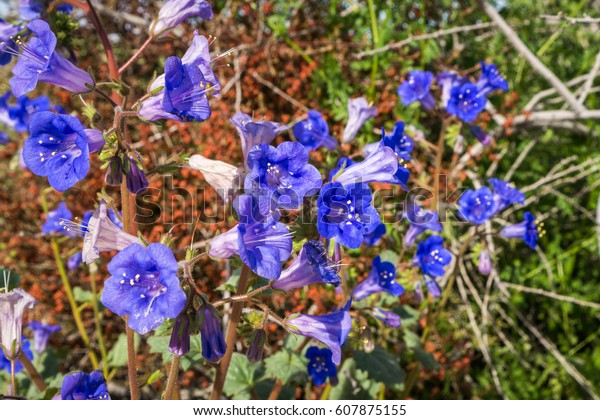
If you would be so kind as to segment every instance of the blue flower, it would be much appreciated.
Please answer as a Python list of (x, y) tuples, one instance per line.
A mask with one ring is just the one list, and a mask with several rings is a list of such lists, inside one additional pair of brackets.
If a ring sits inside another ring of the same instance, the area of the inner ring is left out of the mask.
[(49, 339), (51, 334), (55, 333), (61, 330), (61, 326), (57, 325), (45, 324), (37, 321), (33, 321), (26, 325), (33, 331), (34, 348), (37, 354), (43, 353), (47, 347)]
[(9, 106), (9, 117), (15, 121), (13, 129), (20, 133), (26, 132), (29, 128), (31, 115), (37, 112), (44, 111), (49, 111), (51, 107), (50, 99), (46, 96), (42, 96), (32, 99), (26, 96), (22, 96), (17, 99), (16, 106)]
[(388, 325), (394, 328), (397, 328), (401, 326), (401, 317), (397, 314), (391, 311), (384, 310), (379, 308), (373, 308), (372, 311), (373, 316)]
[[(29, 360), (33, 360), (34, 356), (31, 349), (30, 340), (23, 340), (20, 347), (22, 352)], [(0, 370), (6, 370), (10, 375), (11, 369), (11, 362), (5, 355), (0, 347)], [(17, 359), (14, 364), (14, 372), (17, 373), (21, 372), (23, 369), (23, 364)]]
[(162, 103), (163, 109), (167, 112), (176, 115), (182, 122), (203, 121), (209, 118), (211, 114), (208, 98), (206, 92), (209, 87), (200, 69), (195, 64), (184, 64), (180, 58), (172, 56), (167, 59), (165, 63), (165, 86)]
[(386, 234), (386, 226), (384, 223), (380, 223), (372, 232), (363, 236), (363, 244), (370, 247), (377, 245), (382, 236)]
[(301, 144), (293, 142), (283, 142), (276, 148), (267, 144), (259, 144), (252, 149), (248, 156), (248, 166), (251, 172), (246, 176), (244, 185), (247, 192), (254, 190), (261, 189), (268, 191), (272, 201), (279, 207), (286, 209), (297, 209), (302, 203), (303, 196), (315, 194), (322, 185), (321, 175), (317, 169), (308, 163), (308, 152)]
[(460, 214), (469, 222), (477, 225), (481, 224), (488, 220), (497, 213), (498, 205), (496, 201), (494, 200), (492, 192), (489, 188), (484, 186), (476, 190), (469, 189), (462, 194), (458, 201)]
[[(19, 0), (19, 12), (22, 19), (27, 20), (37, 19), (41, 17), (44, 10), (44, 5), (42, 0)], [(69, 14), (73, 11), (73, 6), (69, 4), (60, 4), (54, 9), (55, 11)]]
[(312, 346), (307, 349), (305, 356), (308, 360), (307, 369), (309, 374), (312, 379), (314, 385), (319, 386), (325, 383), (329, 377), (332, 385), (337, 385), (337, 368), (332, 359), (333, 354), (331, 350), (327, 348), (320, 348), (316, 346)]
[(350, 248), (357, 248), (361, 246), (365, 235), (373, 232), (380, 223), (380, 218), (375, 208), (371, 205), (372, 197), (371, 191), (367, 185), (360, 183), (344, 186), (338, 182), (325, 184), (322, 189), (317, 201), (318, 213), (317, 227), (320, 234), (327, 239), (333, 238), (339, 243)]
[(332, 181), (340, 171), (344, 172), (347, 168), (356, 163), (356, 162), (349, 158), (345, 157), (341, 157), (338, 161), (335, 167), (331, 171), (329, 175), (328, 181)]
[(462, 120), (466, 122), (471, 122), (476, 119), (479, 114), (485, 107), (487, 101), (486, 97), (479, 92), (476, 86), (469, 82), (466, 82), (451, 89), (450, 97), (447, 104), (447, 111), (449, 114), (456, 115)]
[(344, 307), (339, 311), (324, 315), (318, 316), (298, 314), (294, 314), (286, 318), (285, 323), (293, 329), (294, 333), (303, 336), (312, 338), (326, 345), (332, 352), (332, 360), (334, 364), (339, 365), (341, 361), (341, 347), (349, 334), (352, 326), (352, 321), (348, 311), (351, 304), (351, 300), (349, 300)]
[(59, 396), (52, 399), (65, 400), (108, 400), (110, 399), (105, 378), (103, 376), (101, 371), (97, 370), (89, 374), (82, 372), (78, 372), (66, 375), (63, 379)]
[(433, 79), (433, 75), (430, 71), (410, 71), (408, 77), (399, 87), (398, 92), (404, 106), (408, 106), (414, 102), (419, 101), (426, 109), (431, 110), (435, 108), (435, 101), (430, 92), (431, 83)]
[(441, 100), (444, 107), (447, 107), (448, 102), (451, 96), (451, 92), (454, 87), (459, 86), (469, 81), (468, 79), (460, 76), (455, 73), (447, 72), (443, 72), (435, 76), (437, 84), (441, 87), (442, 91)]
[(437, 298), (441, 296), (441, 289), (439, 285), (435, 279), (425, 275), (425, 284), (429, 293), (433, 298)]
[(414, 141), (404, 132), (405, 124), (401, 121), (397, 121), (390, 135), (386, 135), (385, 131), (382, 127), (382, 140), (384, 145), (390, 147), (396, 154), (398, 158), (407, 161), (411, 160), (410, 154), (412, 153), (414, 146)]
[(405, 217), (410, 221), (410, 226), (403, 239), (403, 245), (407, 248), (412, 246), (419, 235), (428, 230), (435, 232), (439, 232), (442, 231), (442, 226), (439, 222), (439, 218), (437, 212), (430, 210), (424, 210), (416, 205), (411, 205), (405, 215)]
[(251, 363), (256, 363), (261, 361), (263, 357), (264, 348), (267, 340), (267, 332), (263, 329), (255, 329), (251, 334), (248, 341), (249, 343), (247, 350), (246, 355), (248, 359)]
[(139, 194), (144, 192), (148, 188), (149, 183), (144, 172), (141, 163), (135, 158), (129, 155), (129, 170), (126, 174), (126, 185), (128, 190), (133, 194)]
[(340, 284), (341, 280), (334, 265), (327, 257), (326, 251), (321, 243), (317, 241), (312, 240), (305, 242), (297, 257), (287, 269), (282, 272), (280, 277), (271, 284), (273, 288), (279, 289), (287, 291), (314, 283), (322, 282), (330, 284), (336, 287)]
[(198, 17), (205, 20), (209, 20), (213, 18), (213, 13), (209, 2), (205, 0), (168, 0), (163, 5), (159, 11), (158, 17), (151, 26), (149, 32), (152, 37), (159, 38), (167, 35), (172, 28), (182, 23), (187, 19), (193, 17)]
[(543, 228), (543, 222), (539, 222), (534, 215), (529, 212), (525, 212), (523, 218), (523, 222), (505, 227), (501, 230), (500, 235), (507, 238), (520, 238), (532, 249), (536, 250), (538, 239), (545, 234), (545, 230)]
[(322, 115), (318, 112), (314, 110), (309, 110), (306, 119), (297, 123), (293, 127), (293, 133), (296, 139), (309, 150), (315, 150), (320, 147), (324, 147), (327, 149), (332, 150), (336, 148), (337, 144), (336, 140), (329, 135), (329, 129), (327, 124)]
[(23, 149), (23, 158), (27, 166), (34, 174), (47, 177), (51, 186), (59, 191), (65, 191), (73, 186), (87, 175), (90, 167), (90, 161), (88, 139), (84, 128), (77, 118), (71, 116), (44, 111), (35, 114), (30, 125), (30, 136), (25, 142)]
[(65, 203), (61, 202), (56, 209), (48, 212), (46, 216), (46, 222), (42, 226), (42, 233), (46, 234), (55, 233), (60, 233), (69, 236), (75, 236), (75, 234), (69, 230), (68, 223), (66, 223), (72, 219), (72, 214)]
[[(37, 301), (29, 294), (20, 288), (16, 288), (9, 292), (0, 293), (0, 349), (4, 349), (4, 354), (10, 359), (17, 358), (21, 348), (22, 334), (22, 323), (25, 310), (32, 309)], [(14, 353), (11, 351), (14, 347)]]
[(38, 19), (28, 23), (27, 28), (35, 35), (26, 44), (19, 40), (18, 45), (23, 50), (19, 55), (19, 60), (12, 70), (14, 75), (9, 82), (15, 96), (19, 97), (33, 90), (39, 81), (50, 83), (75, 93), (87, 92), (91, 90), (85, 85), (95, 85), (92, 77), (86, 72), (78, 68), (72, 63), (55, 51), (56, 43), (56, 37), (46, 22)]
[(376, 107), (370, 106), (366, 98), (362, 97), (348, 100), (348, 111), (349, 115), (347, 123), (342, 136), (342, 143), (348, 143), (352, 141), (361, 127), (363, 126), (366, 121), (376, 116), (378, 112)]
[(493, 64), (486, 65), (484, 62), (481, 62), (481, 74), (477, 83), (477, 87), (482, 95), (486, 95), (491, 92), (495, 90), (501, 90), (505, 92), (508, 90), (508, 83), (505, 79), (499, 72), (498, 68)]
[(357, 301), (364, 299), (375, 293), (383, 292), (387, 292), (393, 296), (401, 296), (404, 292), (404, 288), (395, 281), (396, 273), (394, 264), (386, 261), (382, 263), (380, 255), (373, 260), (371, 272), (365, 280), (356, 286), (352, 294), (352, 298)]
[(83, 261), (82, 257), (82, 253), (83, 252), (79, 251), (71, 255), (67, 261), (67, 266), (69, 270), (74, 270), (78, 268), (82, 263)]
[(190, 320), (187, 313), (182, 313), (176, 318), (174, 325), (168, 348), (170, 352), (178, 356), (183, 356), (189, 352), (191, 343), (190, 330)]
[(493, 138), (484, 130), (479, 126), (477, 125), (472, 125), (468, 127), (470, 132), (483, 146), (487, 146), (492, 143)]
[(17, 45), (12, 38), (20, 31), (19, 27), (6, 22), (2, 19), (0, 19), (0, 66), (4, 66), (10, 62), (17, 49)]
[(213, 306), (209, 304), (204, 304), (200, 309), (198, 313), (198, 317), (200, 328), (202, 352), (202, 356), (209, 362), (213, 363), (217, 363), (226, 352), (227, 346), (223, 336), (219, 314)]
[(497, 212), (501, 211), (510, 205), (516, 203), (523, 204), (525, 200), (525, 195), (518, 189), (517, 189), (513, 183), (508, 183), (495, 178), (492, 178), (487, 180), (493, 189), (493, 199), (497, 204)]
[(230, 120), (236, 128), (240, 137), (244, 162), (247, 168), (247, 160), (249, 152), (256, 146), (260, 144), (270, 144), (278, 134), (288, 129), (288, 126), (269, 121), (254, 121), (249, 115), (239, 112), (234, 115)]
[(487, 249), (483, 249), (480, 253), (478, 259), (478, 271), (483, 275), (489, 275), (493, 267), (492, 262), (489, 251)]
[(168, 318), (175, 318), (182, 310), (186, 302), (186, 296), (181, 287), (177, 275), (178, 265), (171, 250), (164, 244), (150, 244), (146, 249), (135, 242), (115, 255), (108, 265), (108, 270), (111, 276), (105, 283), (101, 298), (103, 305), (113, 312), (120, 316), (128, 315), (128, 325), (138, 333), (144, 334), (158, 327)]
[(445, 271), (444, 267), (452, 261), (452, 254), (443, 247), (443, 238), (437, 235), (433, 235), (418, 244), (416, 255), (413, 260), (413, 264), (421, 268), (421, 271), (426, 275), (434, 277), (440, 277), (444, 275)]

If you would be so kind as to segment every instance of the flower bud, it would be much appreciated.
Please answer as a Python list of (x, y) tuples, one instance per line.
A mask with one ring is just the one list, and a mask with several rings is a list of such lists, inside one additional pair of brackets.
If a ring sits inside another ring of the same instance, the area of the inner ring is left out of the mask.
[(490, 255), (488, 250), (482, 250), (480, 253), (479, 258), (478, 271), (483, 275), (489, 275), (492, 269), (492, 263)]
[(261, 361), (263, 357), (263, 352), (267, 337), (266, 331), (263, 329), (259, 329), (254, 331), (250, 337), (249, 342), (250, 343), (247, 350), (246, 355), (251, 363), (255, 363)]
[(169, 351), (174, 354), (181, 357), (189, 352), (190, 348), (190, 321), (187, 314), (181, 314), (175, 321), (169, 345)]

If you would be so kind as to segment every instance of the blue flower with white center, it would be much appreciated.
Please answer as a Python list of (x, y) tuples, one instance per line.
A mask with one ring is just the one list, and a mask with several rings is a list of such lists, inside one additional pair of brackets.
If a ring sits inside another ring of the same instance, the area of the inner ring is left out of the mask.
[(481, 74), (478, 81), (476, 86), (479, 90), (480, 94), (485, 95), (495, 90), (501, 90), (505, 92), (508, 90), (508, 83), (504, 77), (500, 73), (497, 67), (493, 64), (488, 65), (484, 62), (481, 62)]
[(341, 157), (338, 161), (335, 167), (331, 171), (329, 175), (328, 181), (333, 181), (337, 174), (344, 171), (345, 170), (352, 165), (356, 163), (356, 162), (349, 158), (345, 157)]
[(213, 18), (213, 11), (208, 1), (204, 0), (167, 0), (160, 9), (157, 17), (152, 24), (149, 31), (150, 35), (154, 38), (160, 38), (165, 36), (170, 32), (172, 28), (182, 23), (187, 19), (193, 17), (197, 17), (205, 20), (209, 20)]
[(44, 111), (35, 114), (29, 127), (30, 135), (23, 147), (23, 158), (27, 166), (34, 174), (47, 177), (50, 185), (58, 191), (65, 191), (73, 186), (87, 175), (90, 167), (90, 152), (87, 135), (83, 126), (75, 117)]
[(357, 301), (364, 299), (375, 293), (386, 292), (394, 296), (401, 296), (404, 292), (404, 288), (395, 281), (396, 273), (394, 264), (390, 262), (382, 262), (380, 256), (377, 256), (372, 263), (372, 268), (370, 273), (364, 281), (357, 285), (352, 293), (352, 298)]
[(240, 137), (244, 163), (247, 168), (247, 160), (249, 152), (256, 146), (260, 144), (270, 144), (279, 133), (288, 130), (288, 126), (269, 121), (254, 121), (249, 115), (239, 112), (234, 115), (230, 120), (235, 127)]
[(411, 205), (405, 215), (405, 217), (410, 221), (410, 226), (403, 239), (403, 245), (407, 248), (412, 246), (419, 235), (428, 230), (435, 232), (439, 232), (442, 231), (442, 226), (439, 222), (439, 218), (437, 212), (430, 210), (424, 210), (416, 205)]
[(221, 317), (213, 306), (209, 304), (205, 304), (199, 309), (198, 316), (198, 320), (200, 327), (202, 355), (208, 362), (217, 363), (225, 353), (227, 348), (222, 331), (221, 324)]
[(79, 93), (91, 91), (86, 85), (95, 85), (92, 77), (86, 72), (78, 68), (72, 63), (55, 51), (56, 43), (56, 37), (44, 20), (35, 19), (26, 26), (35, 35), (26, 43), (18, 39), (16, 43), (21, 51), (11, 50), (14, 54), (19, 56), (19, 60), (12, 70), (14, 75), (9, 82), (14, 95), (19, 97), (33, 90), (39, 81), (46, 82), (61, 87), (74, 93)]
[(60, 394), (53, 398), (56, 400), (110, 400), (107, 387), (106, 381), (101, 371), (97, 370), (89, 374), (82, 372), (78, 372), (66, 375), (63, 379), (61, 387)]
[(206, 93), (208, 85), (202, 73), (198, 67), (193, 64), (184, 64), (180, 58), (172, 56), (167, 59), (165, 63), (165, 88), (163, 92), (163, 99), (162, 103), (163, 109), (167, 112), (176, 115), (182, 122), (203, 121), (209, 118), (211, 114), (208, 98)]
[(359, 248), (363, 242), (364, 236), (374, 231), (380, 223), (379, 215), (371, 203), (372, 195), (368, 186), (362, 183), (352, 184), (345, 186), (338, 182), (333, 182), (325, 185), (322, 189), (317, 201), (318, 213), (317, 227), (320, 234), (327, 239), (333, 239), (337, 242), (349, 248)]
[(481, 94), (475, 85), (469, 82), (466, 82), (451, 89), (450, 97), (447, 104), (447, 113), (458, 116), (462, 120), (466, 122), (471, 122), (476, 119), (480, 112), (484, 109), (487, 102), (485, 95)]
[(46, 222), (42, 226), (42, 233), (47, 234), (56, 233), (60, 233), (69, 236), (75, 236), (75, 234), (68, 229), (65, 223), (72, 219), (72, 213), (64, 202), (61, 202), (56, 209), (48, 212), (46, 216)]
[(440, 277), (444, 275), (445, 271), (445, 266), (449, 264), (452, 260), (452, 254), (443, 247), (443, 238), (437, 235), (433, 235), (418, 244), (416, 255), (413, 259), (413, 264), (421, 268), (421, 271), (426, 275), (434, 277)]
[(391, 311), (386, 310), (379, 308), (373, 308), (372, 311), (373, 316), (388, 325), (394, 328), (397, 328), (401, 326), (401, 317), (397, 314)]
[(42, 323), (37, 321), (33, 321), (26, 325), (33, 331), (34, 348), (37, 354), (43, 353), (47, 347), (49, 339), (52, 333), (56, 333), (61, 330), (61, 326)]
[(376, 107), (369, 104), (366, 98), (362, 97), (348, 100), (348, 111), (349, 115), (347, 123), (342, 136), (342, 143), (350, 143), (355, 137), (361, 127), (370, 119), (376, 116), (378, 112)]
[(334, 265), (327, 257), (326, 251), (321, 243), (317, 241), (312, 240), (305, 242), (297, 257), (287, 269), (282, 272), (280, 277), (272, 283), (272, 287), (278, 289), (288, 291), (297, 288), (303, 287), (309, 284), (323, 282), (337, 287), (341, 283), (341, 279)]
[(484, 223), (496, 214), (498, 209), (498, 204), (494, 199), (492, 192), (489, 188), (484, 186), (476, 190), (469, 189), (462, 194), (458, 201), (460, 215), (469, 222), (478, 225)]
[(320, 147), (324, 147), (329, 150), (333, 150), (337, 147), (337, 143), (335, 139), (329, 135), (329, 129), (327, 124), (322, 115), (317, 110), (309, 110), (306, 119), (295, 124), (292, 130), (295, 138), (309, 150), (315, 150)]
[(487, 132), (477, 125), (473, 125), (469, 126), (469, 128), (470, 133), (484, 146), (488, 146), (493, 140), (492, 136)]
[(335, 365), (339, 365), (341, 361), (341, 347), (348, 336), (352, 326), (352, 321), (348, 311), (352, 302), (350, 299), (343, 308), (339, 311), (324, 315), (318, 316), (298, 314), (294, 314), (286, 318), (285, 323), (296, 334), (312, 338), (326, 345), (332, 351), (332, 360)]
[(406, 161), (410, 161), (412, 152), (414, 147), (414, 141), (404, 132), (405, 124), (401, 121), (397, 121), (390, 135), (386, 135), (385, 129), (382, 128), (382, 140), (384, 145), (390, 147), (396, 154), (399, 159)]
[(135, 242), (116, 254), (108, 265), (108, 271), (112, 276), (106, 280), (101, 299), (103, 305), (119, 316), (129, 315), (128, 320), (128, 326), (140, 334), (144, 334), (157, 328), (168, 318), (176, 318), (182, 310), (186, 302), (186, 296), (181, 287), (177, 275), (178, 265), (170, 248), (162, 244), (150, 244), (146, 249)]
[(447, 72), (442, 72), (436, 76), (436, 81), (438, 85), (442, 90), (441, 101), (444, 107), (447, 107), (448, 102), (451, 96), (451, 92), (453, 88), (461, 85), (469, 81), (468, 79), (460, 76), (455, 73)]
[(259, 144), (252, 149), (248, 156), (248, 166), (251, 170), (246, 176), (244, 186), (247, 192), (262, 189), (268, 191), (272, 201), (279, 207), (286, 209), (297, 209), (302, 203), (303, 196), (316, 193), (322, 184), (321, 174), (316, 168), (308, 163), (308, 152), (301, 144), (293, 142), (283, 142), (276, 148), (266, 144)]
[(492, 178), (487, 180), (493, 189), (493, 198), (497, 205), (497, 212), (500, 212), (510, 205), (516, 203), (523, 204), (525, 200), (525, 195), (512, 183), (505, 182), (495, 178)]
[(331, 350), (327, 348), (320, 348), (316, 346), (312, 346), (307, 349), (305, 356), (308, 360), (307, 368), (309, 376), (311, 377), (314, 385), (319, 386), (325, 383), (329, 377), (332, 386), (334, 386), (338, 383), (337, 376), (337, 368), (332, 359), (333, 354)]
[(402, 101), (403, 105), (407, 106), (417, 101), (419, 101), (426, 109), (431, 110), (435, 108), (435, 101), (430, 92), (430, 87), (433, 79), (433, 75), (431, 72), (418, 70), (409, 72), (407, 79), (398, 87), (398, 94)]
[(380, 223), (372, 232), (363, 236), (363, 242), (366, 246), (371, 247), (377, 245), (382, 237), (386, 234), (386, 226), (384, 223)]
[[(33, 360), (34, 356), (31, 349), (31, 345), (29, 340), (23, 340), (20, 347), (21, 353), (25, 355), (29, 360)], [(10, 374), (11, 370), (11, 362), (5, 355), (0, 347), (0, 370), (4, 370)], [(17, 359), (14, 364), (14, 374), (21, 372), (23, 369), (23, 364)]]
[(52, 106), (48, 97), (46, 96), (42, 96), (32, 99), (26, 96), (17, 97), (16, 105), (8, 107), (9, 116), (14, 122), (13, 128), (20, 133), (28, 131), (32, 113), (33, 114), (42, 111), (49, 111)]
[(500, 236), (508, 238), (521, 238), (531, 249), (536, 250), (538, 239), (545, 234), (544, 226), (543, 222), (539, 222), (533, 214), (529, 212), (525, 212), (523, 216), (523, 221), (517, 224), (504, 227), (500, 232)]

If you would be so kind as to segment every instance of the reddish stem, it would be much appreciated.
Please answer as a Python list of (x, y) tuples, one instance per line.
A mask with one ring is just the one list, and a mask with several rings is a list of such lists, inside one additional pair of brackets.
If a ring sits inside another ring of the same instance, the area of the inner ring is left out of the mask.
[(119, 75), (123, 73), (141, 54), (144, 50), (151, 42), (153, 40), (153, 36), (149, 36), (142, 46), (137, 50), (134, 54), (122, 67), (118, 69), (118, 73)]

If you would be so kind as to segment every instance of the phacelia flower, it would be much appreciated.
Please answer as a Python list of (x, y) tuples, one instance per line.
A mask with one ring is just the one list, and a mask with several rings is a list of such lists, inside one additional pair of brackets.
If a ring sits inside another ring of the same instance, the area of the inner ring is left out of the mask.
[(492, 196), (497, 205), (497, 212), (500, 212), (510, 205), (516, 203), (523, 204), (525, 200), (525, 195), (511, 183), (505, 182), (495, 178), (492, 178), (487, 180), (493, 189), (493, 194)]
[(508, 238), (520, 238), (532, 249), (536, 250), (538, 239), (545, 234), (545, 230), (543, 228), (543, 222), (539, 222), (533, 214), (529, 212), (525, 212), (523, 216), (523, 221), (517, 224), (504, 227), (499, 235)]
[(491, 92), (495, 90), (501, 90), (505, 92), (508, 90), (508, 83), (504, 77), (500, 74), (498, 68), (493, 64), (488, 65), (481, 61), (481, 74), (478, 81), (476, 86), (482, 95), (486, 95)]
[(38, 321), (34, 321), (27, 324), (27, 325), (33, 332), (34, 348), (37, 354), (43, 353), (47, 347), (49, 339), (52, 334), (57, 332), (61, 330), (61, 326), (42, 323)]
[(61, 202), (56, 209), (48, 212), (46, 216), (46, 222), (42, 226), (42, 233), (46, 234), (55, 233), (60, 233), (69, 236), (75, 236), (74, 233), (68, 230), (66, 223), (72, 219), (72, 214), (65, 203)]
[(32, 309), (37, 301), (29, 294), (20, 288), (16, 288), (9, 292), (0, 293), (0, 344), (3, 349), (5, 354), (8, 359), (13, 359), (17, 358), (21, 349), (22, 333), (22, 323), (25, 310)]
[(326, 345), (332, 351), (332, 360), (335, 365), (339, 365), (341, 361), (341, 347), (345, 341), (349, 333), (352, 326), (352, 321), (348, 311), (352, 300), (349, 300), (344, 307), (339, 311), (324, 315), (319, 316), (296, 314), (289, 316), (285, 321), (287, 325), (293, 329), (294, 333), (303, 336), (312, 338)]
[[(22, 19), (25, 20), (39, 19), (41, 17), (44, 10), (44, 4), (42, 0), (19, 0), (19, 13)], [(60, 4), (54, 9), (56, 12), (60, 12), (68, 14), (72, 12), (73, 6), (69, 4)]]
[(478, 271), (483, 275), (489, 275), (492, 269), (492, 262), (489, 251), (485, 249), (480, 252), (478, 259)]
[(126, 184), (128, 191), (134, 194), (140, 194), (146, 191), (149, 183), (141, 165), (137, 159), (129, 155), (128, 171), (126, 171)]
[(464, 219), (471, 223), (478, 225), (483, 223), (488, 220), (496, 214), (498, 206), (497, 202), (494, 200), (492, 192), (489, 188), (484, 186), (475, 191), (470, 189), (464, 192), (458, 200), (459, 210)]
[(189, 352), (191, 343), (190, 330), (190, 320), (187, 314), (184, 313), (179, 315), (175, 321), (169, 345), (169, 351), (174, 354), (181, 357)]
[(221, 161), (208, 159), (201, 155), (197, 154), (189, 157), (189, 164), (191, 168), (200, 171), (208, 184), (212, 186), (225, 203), (229, 202), (241, 179), (241, 171), (237, 167)]
[(356, 286), (352, 294), (352, 298), (357, 301), (364, 299), (375, 293), (383, 292), (387, 292), (393, 296), (401, 296), (404, 292), (404, 288), (395, 281), (396, 273), (394, 264), (386, 261), (382, 263), (380, 255), (373, 260), (371, 272), (365, 280)]
[(348, 111), (349, 115), (347, 123), (342, 136), (342, 143), (349, 143), (353, 140), (360, 129), (366, 121), (376, 116), (378, 112), (376, 106), (370, 106), (366, 98), (362, 97), (348, 100)]
[(401, 317), (397, 314), (391, 311), (384, 310), (379, 308), (373, 308), (372, 311), (373, 316), (388, 325), (394, 328), (397, 328), (401, 326)]
[(372, 197), (371, 191), (367, 185), (360, 183), (344, 186), (338, 182), (334, 182), (324, 185), (317, 200), (318, 214), (317, 226), (320, 234), (327, 239), (333, 238), (339, 243), (350, 248), (357, 248), (361, 246), (365, 235), (372, 233), (380, 225), (380, 218), (375, 208), (371, 205)]
[(36, 175), (48, 177), (48, 181), (52, 187), (61, 192), (70, 188), (87, 175), (90, 167), (90, 152), (87, 135), (83, 126), (78, 119), (69, 115), (52, 113), (48, 111), (36, 113), (29, 127), (30, 136), (25, 142), (23, 149), (23, 158), (28, 168)]
[(17, 48), (17, 46), (13, 38), (20, 30), (19, 27), (6, 22), (2, 19), (0, 19), (0, 66), (4, 66), (10, 62)]
[(356, 163), (356, 162), (349, 158), (345, 157), (341, 157), (338, 161), (336, 165), (331, 171), (329, 175), (328, 181), (332, 181), (335, 180), (336, 176), (347, 169), (347, 168)]
[(79, 268), (83, 261), (82, 253), (83, 252), (79, 251), (71, 255), (67, 261), (67, 266), (69, 270), (75, 270)]
[(399, 160), (410, 161), (412, 152), (414, 147), (414, 141), (404, 132), (405, 124), (401, 121), (395, 122), (394, 128), (390, 134), (386, 134), (385, 129), (382, 128), (382, 140), (384, 145), (390, 147), (395, 153)]
[(92, 77), (55, 51), (57, 39), (47, 23), (39, 19), (35, 19), (26, 26), (34, 35), (26, 44), (18, 39), (17, 43), (22, 52), (13, 51), (19, 56), (19, 60), (12, 70), (14, 75), (9, 82), (14, 95), (19, 97), (33, 90), (39, 81), (49, 83), (63, 88), (74, 93), (88, 92), (90, 89), (85, 85), (95, 85)]
[(260, 362), (263, 358), (263, 353), (267, 338), (267, 332), (263, 329), (255, 329), (252, 333), (249, 339), (249, 344), (247, 350), (246, 355), (248, 359), (251, 363), (255, 363)]
[(442, 226), (439, 222), (439, 217), (436, 211), (428, 210), (424, 210), (416, 205), (411, 205), (405, 215), (405, 217), (410, 221), (410, 226), (403, 239), (403, 245), (407, 248), (412, 246), (419, 235), (428, 230), (435, 232), (439, 232), (442, 231)]
[(103, 305), (113, 312), (120, 316), (128, 315), (128, 326), (140, 334), (144, 334), (158, 327), (168, 318), (176, 318), (186, 304), (186, 296), (181, 287), (177, 275), (178, 265), (172, 252), (165, 244), (151, 244), (146, 248), (134, 242), (115, 256), (108, 265), (108, 270), (111, 276), (105, 283), (101, 298)]
[(308, 373), (311, 378), (314, 385), (319, 386), (323, 384), (330, 378), (330, 383), (335, 386), (338, 382), (337, 377), (337, 368), (332, 359), (333, 354), (331, 350), (327, 348), (320, 348), (316, 346), (310, 346), (306, 352), (306, 357), (308, 361), (307, 367)]
[(441, 289), (439, 285), (435, 279), (425, 275), (425, 284), (427, 289), (432, 298), (437, 298), (441, 296)]
[(42, 96), (32, 99), (24, 95), (18, 98), (15, 106), (9, 106), (9, 116), (14, 122), (13, 129), (20, 133), (26, 132), (29, 128), (31, 115), (37, 112), (50, 110), (52, 106), (48, 97), (46, 96)]
[(470, 133), (484, 146), (488, 146), (493, 140), (492, 136), (487, 132), (477, 125), (473, 125), (469, 126), (469, 128)]
[(225, 353), (227, 348), (222, 331), (220, 316), (214, 307), (209, 304), (204, 304), (200, 309), (198, 315), (201, 337), (202, 355), (208, 362), (217, 363)]
[(288, 126), (269, 121), (253, 121), (252, 117), (244, 113), (238, 112), (230, 120), (235, 127), (240, 137), (244, 163), (247, 169), (247, 160), (249, 152), (256, 146), (260, 144), (270, 144), (279, 133), (288, 130)]
[(459, 86), (469, 81), (468, 79), (460, 76), (455, 73), (449, 72), (442, 72), (436, 76), (436, 81), (438, 85), (442, 90), (441, 99), (443, 106), (446, 107), (451, 96), (451, 92), (454, 87)]
[(433, 235), (418, 244), (416, 255), (413, 259), (413, 264), (421, 268), (421, 271), (426, 275), (434, 277), (440, 277), (444, 275), (446, 266), (452, 261), (452, 254), (443, 247), (443, 238), (437, 235)]
[(487, 101), (486, 97), (479, 92), (476, 86), (469, 82), (467, 82), (452, 88), (447, 105), (447, 111), (449, 114), (456, 115), (462, 120), (466, 122), (471, 122), (476, 119), (479, 114), (485, 107)]
[(312, 240), (305, 243), (300, 251), (298, 256), (287, 269), (282, 272), (279, 278), (272, 283), (273, 288), (279, 289), (287, 291), (314, 283), (323, 282), (337, 287), (340, 284), (341, 280), (334, 265), (327, 257), (326, 251), (321, 243), (317, 241)]
[(167, 0), (160, 9), (158, 16), (151, 26), (149, 33), (154, 38), (160, 38), (166, 36), (172, 28), (182, 23), (189, 18), (198, 17), (204, 20), (209, 20), (213, 18), (213, 11), (208, 1), (204, 0)]
[(52, 399), (61, 400), (110, 400), (107, 387), (106, 381), (101, 371), (97, 370), (89, 374), (82, 372), (78, 372), (66, 375), (63, 379), (60, 392), (61, 393)]
[(426, 71), (410, 71), (408, 77), (398, 88), (398, 94), (402, 101), (403, 105), (407, 106), (418, 100), (426, 109), (431, 110), (435, 108), (435, 101), (430, 92), (430, 88), (433, 77), (433, 73)]
[(384, 223), (380, 223), (372, 232), (363, 236), (363, 242), (366, 246), (371, 247), (377, 245), (380, 240), (386, 233), (386, 226)]
[[(33, 360), (34, 356), (31, 349), (30, 340), (23, 340), (21, 344), (21, 353), (25, 355), (29, 360)], [(4, 370), (10, 374), (11, 370), (11, 362), (5, 355), (0, 347), (0, 370)], [(21, 372), (24, 368), (22, 363), (17, 359), (14, 364), (14, 374)]]
[(302, 203), (303, 197), (317, 191), (322, 185), (321, 173), (313, 166), (308, 163), (308, 152), (301, 144), (294, 142), (283, 142), (276, 148), (266, 144), (259, 144), (252, 149), (248, 156), (248, 166), (251, 172), (246, 176), (244, 185), (246, 191), (261, 189), (268, 191), (272, 201), (279, 207), (286, 209), (297, 209)]
[(324, 147), (327, 149), (332, 150), (336, 148), (337, 144), (336, 140), (329, 135), (329, 129), (327, 124), (322, 115), (318, 112), (314, 110), (309, 110), (306, 119), (297, 123), (293, 127), (293, 133), (296, 139), (309, 150), (315, 150), (320, 147)]

